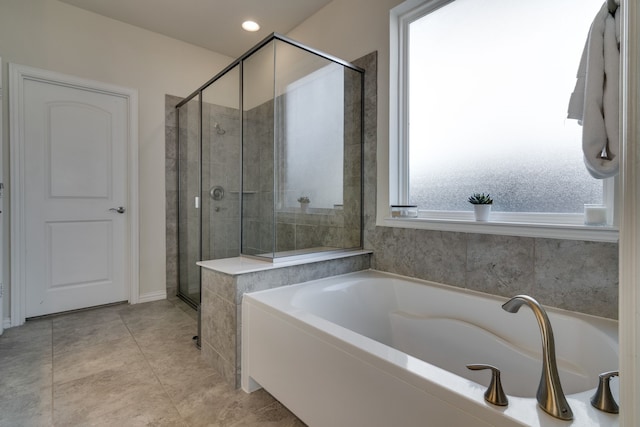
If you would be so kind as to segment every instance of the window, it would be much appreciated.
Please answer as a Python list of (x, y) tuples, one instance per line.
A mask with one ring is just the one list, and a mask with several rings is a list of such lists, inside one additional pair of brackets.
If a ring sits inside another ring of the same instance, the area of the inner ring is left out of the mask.
[(493, 217), (501, 222), (583, 224), (583, 204), (605, 204), (612, 209), (613, 180), (596, 180), (589, 175), (582, 161), (581, 128), (576, 121), (566, 118), (569, 97), (574, 88), (576, 72), (591, 22), (602, 5), (602, 0), (546, 0), (530, 1), (496, 0), (479, 2), (474, 0), (410, 0), (392, 10), (391, 101), (397, 96), (398, 104), (391, 107), (391, 145), (397, 138), (397, 153), (392, 153), (391, 202), (418, 205), (421, 217), (441, 219), (471, 219), (471, 208), (467, 201), (469, 195), (476, 192), (490, 193), (494, 200), (493, 210), (500, 212)]

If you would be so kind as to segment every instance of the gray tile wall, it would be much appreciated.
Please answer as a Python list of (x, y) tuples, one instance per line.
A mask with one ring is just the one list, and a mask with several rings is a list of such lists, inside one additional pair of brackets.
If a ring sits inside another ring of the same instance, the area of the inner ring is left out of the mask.
[(252, 255), (274, 252), (274, 179), (273, 175), (274, 149), (274, 116), (273, 99), (244, 112), (243, 123), (243, 172), (242, 253)]
[(221, 374), (227, 383), (235, 387), (240, 387), (241, 341), (241, 309), (242, 295), (247, 292), (259, 291), (367, 269), (370, 267), (370, 256), (365, 254), (329, 261), (317, 262), (233, 276), (202, 268), (202, 308), (201, 337), (203, 358)]
[(362, 243), (362, 195), (363, 179), (362, 175), (363, 161), (363, 109), (363, 85), (362, 74), (350, 69), (344, 69), (344, 76), (344, 143), (343, 195), (343, 215), (344, 221), (341, 239), (339, 247), (346, 248), (353, 248), (360, 247)]
[[(274, 144), (282, 144), (274, 141), (274, 119), (282, 119), (275, 117), (274, 102), (270, 100), (244, 113), (243, 176), (245, 193), (243, 195), (243, 237), (242, 253), (250, 255), (278, 252), (292, 251), (317, 247), (352, 248), (359, 248), (361, 235), (360, 194), (361, 159), (360, 130), (360, 88), (359, 73), (351, 71), (345, 75), (345, 96), (344, 174), (344, 204), (342, 209), (327, 209), (311, 208), (306, 214), (297, 209), (274, 209), (276, 196), (274, 178)], [(279, 170), (284, 168), (283, 156), (277, 156)], [(284, 101), (279, 97), (278, 102)]]
[[(241, 164), (240, 149), (241, 145), (240, 132), (240, 113), (238, 109), (221, 106), (209, 103), (203, 103), (202, 131), (203, 135), (202, 150), (202, 255), (203, 259), (217, 259), (238, 256), (240, 252), (240, 176)], [(224, 195), (221, 200), (214, 200), (210, 194), (210, 190), (214, 187), (223, 187)], [(213, 86), (204, 91), (206, 100), (206, 90), (216, 90)]]
[(166, 246), (166, 292), (169, 299), (173, 298), (177, 295), (178, 277), (178, 193), (178, 159), (176, 113), (175, 107), (183, 98), (166, 94), (165, 99), (165, 214)]
[(372, 268), (507, 297), (523, 294), (528, 294), (539, 300), (542, 304), (609, 318), (617, 319), (618, 244), (607, 243), (475, 234), (381, 227), (377, 227), (368, 237), (373, 254)]

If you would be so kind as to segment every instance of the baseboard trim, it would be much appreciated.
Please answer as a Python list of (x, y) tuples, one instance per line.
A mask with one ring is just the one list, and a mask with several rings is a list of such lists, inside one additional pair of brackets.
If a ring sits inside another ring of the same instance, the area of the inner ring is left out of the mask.
[(139, 295), (139, 297), (137, 303), (142, 303), (160, 300), (163, 300), (167, 298), (166, 291), (167, 290), (162, 290), (164, 291), (156, 291), (143, 294)]

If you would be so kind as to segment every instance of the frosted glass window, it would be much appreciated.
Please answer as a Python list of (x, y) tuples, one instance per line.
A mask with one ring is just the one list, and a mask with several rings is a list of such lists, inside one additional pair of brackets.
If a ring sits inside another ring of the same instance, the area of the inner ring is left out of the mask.
[(410, 23), (409, 30), (408, 102), (409, 110), (409, 201), (426, 210), (460, 211), (469, 210), (468, 195), (477, 192), (490, 193), (494, 199), (494, 211), (520, 212), (581, 213), (584, 203), (603, 203), (603, 182), (592, 178), (585, 169), (581, 147), (581, 128), (576, 121), (566, 118), (568, 101), (575, 84), (575, 76), (590, 25), (603, 0), (547, 0), (525, 1), (503, 0), (456, 0)]

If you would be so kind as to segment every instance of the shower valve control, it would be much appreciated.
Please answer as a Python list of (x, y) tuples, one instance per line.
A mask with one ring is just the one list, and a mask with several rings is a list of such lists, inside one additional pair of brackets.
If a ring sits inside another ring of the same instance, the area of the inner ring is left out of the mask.
[(219, 201), (223, 199), (224, 195), (224, 188), (220, 186), (213, 186), (209, 191), (210, 197), (214, 200)]

